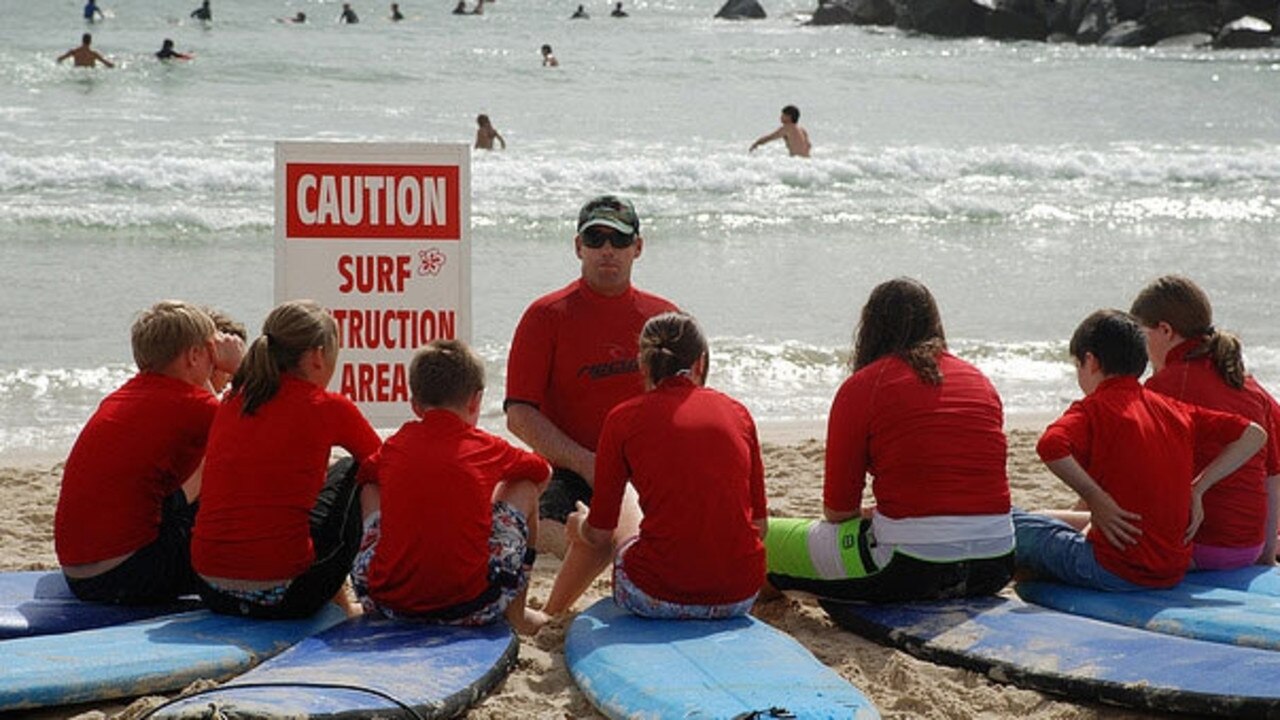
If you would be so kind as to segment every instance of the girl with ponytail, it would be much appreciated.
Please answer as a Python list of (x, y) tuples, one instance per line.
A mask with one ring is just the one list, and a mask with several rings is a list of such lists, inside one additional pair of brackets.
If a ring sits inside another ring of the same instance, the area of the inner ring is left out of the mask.
[[(378, 450), (381, 440), (350, 399), (325, 390), (335, 371), (338, 353), (337, 325), (328, 312), (312, 301), (289, 301), (272, 310), (232, 380), (231, 391), (215, 416), (206, 453), (201, 507), (192, 537), (192, 564), (204, 583), (200, 594), (214, 612), (266, 618), (306, 617), (337, 595), (347, 577), (360, 542), (362, 526), (355, 479), (357, 465)], [(353, 456), (329, 467), (330, 452), (337, 445)]]
[[(570, 546), (544, 610), (552, 615), (567, 610), (612, 558), (614, 569), (614, 601), (637, 615), (675, 619), (712, 619), (746, 614), (764, 582), (765, 560), (761, 539), (767, 515), (763, 479), (763, 464), (754, 421), (741, 403), (705, 386), (709, 358), (706, 340), (692, 316), (670, 311), (647, 320), (639, 339), (639, 363), (648, 391), (616, 406), (604, 421), (596, 453), (595, 488), (589, 510), (581, 504), (565, 523)], [(644, 518), (639, 528), (616, 534), (627, 482), (635, 489)], [(631, 538), (612, 548), (611, 537)]]
[[(1149, 389), (1191, 404), (1240, 415), (1260, 425), (1270, 436), (1266, 446), (1241, 467), (1201, 493), (1204, 519), (1193, 539), (1193, 569), (1229, 569), (1254, 564), (1275, 564), (1277, 522), (1280, 500), (1280, 406), (1245, 370), (1239, 338), (1214, 327), (1211, 306), (1206, 293), (1188, 277), (1168, 274), (1149, 283), (1134, 300), (1130, 312), (1143, 326), (1153, 373), (1145, 384)], [(1222, 447), (1195, 447), (1197, 472), (1220, 452)]]

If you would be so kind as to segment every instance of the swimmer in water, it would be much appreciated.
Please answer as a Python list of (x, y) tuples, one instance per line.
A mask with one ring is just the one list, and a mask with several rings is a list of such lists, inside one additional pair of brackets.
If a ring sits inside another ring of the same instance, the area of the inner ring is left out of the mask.
[(116, 66), (91, 47), (92, 37), (91, 33), (84, 33), (82, 37), (82, 45), (69, 50), (57, 58), (56, 62), (60, 63), (68, 58), (72, 58), (74, 66), (93, 68), (99, 61), (110, 69)]

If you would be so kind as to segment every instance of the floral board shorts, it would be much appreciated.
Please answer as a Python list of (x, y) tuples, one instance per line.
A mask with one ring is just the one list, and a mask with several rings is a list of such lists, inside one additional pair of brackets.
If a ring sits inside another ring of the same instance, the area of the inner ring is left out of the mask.
[(707, 605), (682, 604), (656, 598), (646, 593), (633, 583), (626, 573), (624, 560), (626, 552), (639, 536), (626, 540), (615, 556), (613, 572), (613, 599), (618, 606), (636, 615), (650, 618), (683, 620), (706, 619), (721, 619), (746, 615), (752, 607), (756, 598), (755, 594), (744, 600), (732, 603)]
[(376, 602), (368, 593), (368, 570), (381, 535), (380, 512), (374, 512), (364, 521), (364, 535), (351, 573), (354, 589), (366, 613), (395, 618), (435, 622), (443, 624), (472, 626), (488, 624), (499, 620), (520, 591), (527, 586), (535, 554), (529, 546), (527, 521), (521, 512), (507, 502), (497, 501), (492, 504), (492, 528), (489, 540), (488, 588), (478, 597), (455, 606), (439, 609), (423, 615), (398, 613)]

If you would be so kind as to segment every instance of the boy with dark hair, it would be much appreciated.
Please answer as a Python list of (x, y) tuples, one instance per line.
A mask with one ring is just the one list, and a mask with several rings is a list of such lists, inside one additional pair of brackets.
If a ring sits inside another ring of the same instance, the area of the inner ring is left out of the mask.
[(773, 132), (759, 138), (749, 147), (749, 152), (754, 151), (759, 146), (778, 139), (783, 139), (791, 156), (809, 157), (811, 152), (811, 144), (806, 130), (798, 124), (800, 113), (799, 109), (793, 105), (787, 105), (782, 109), (780, 118), (781, 126)]
[(200, 308), (178, 301), (162, 301), (140, 315), (131, 329), (133, 356), (140, 372), (104, 399), (79, 435), (66, 462), (54, 522), (55, 549), (71, 590), (81, 599), (126, 604), (162, 603), (197, 589), (190, 561), (190, 536), (197, 506), (204, 449), (218, 401), (211, 390), (211, 377), (215, 371), (235, 372), (244, 353), (244, 340), (218, 331), (212, 319)]
[[(1170, 587), (1181, 581), (1191, 561), (1190, 541), (1203, 517), (1201, 498), (1206, 491), (1257, 452), (1267, 438), (1264, 429), (1241, 417), (1182, 403), (1145, 389), (1137, 381), (1146, 366), (1145, 338), (1136, 320), (1120, 310), (1100, 310), (1087, 317), (1073, 334), (1069, 348), (1085, 398), (1072, 404), (1042, 435), (1036, 450), (1049, 469), (1079, 494), (1088, 507), (1089, 513), (1032, 514), (1014, 510), (1017, 564), (1022, 570), (1069, 584), (1111, 591)], [(1210, 440), (1226, 447), (1197, 476), (1194, 472), (1193, 448)]]
[(485, 386), (482, 361), (460, 340), (435, 340), (417, 352), (409, 369), (413, 411), (418, 419), (405, 423), (360, 472), (366, 534), (352, 574), (356, 590), (367, 612), (459, 625), (485, 625), (504, 616), (519, 632), (534, 634), (547, 617), (524, 606), (536, 539), (538, 498), (551, 474), (549, 463), (475, 427)]

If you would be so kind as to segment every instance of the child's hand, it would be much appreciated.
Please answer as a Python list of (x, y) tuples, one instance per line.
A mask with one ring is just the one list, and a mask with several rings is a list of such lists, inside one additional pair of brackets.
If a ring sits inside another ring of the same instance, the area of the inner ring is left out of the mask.
[(565, 523), (566, 533), (570, 544), (589, 544), (583, 534), (583, 525), (586, 521), (589, 509), (586, 505), (579, 500), (575, 504), (575, 510), (569, 514)]
[(1121, 508), (1108, 493), (1102, 492), (1089, 503), (1091, 511), (1091, 525), (1099, 530), (1111, 545), (1121, 551), (1136, 544), (1142, 530), (1135, 524), (1141, 521), (1141, 515)]
[(216, 369), (232, 374), (236, 372), (246, 352), (246, 346), (244, 340), (235, 335), (220, 332), (215, 335), (213, 342), (213, 360)]

